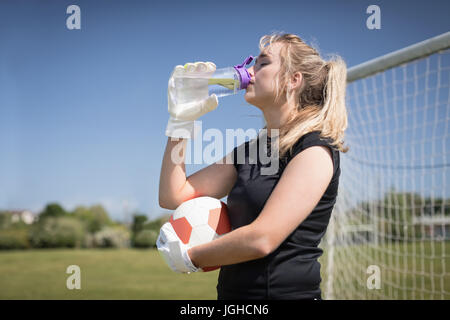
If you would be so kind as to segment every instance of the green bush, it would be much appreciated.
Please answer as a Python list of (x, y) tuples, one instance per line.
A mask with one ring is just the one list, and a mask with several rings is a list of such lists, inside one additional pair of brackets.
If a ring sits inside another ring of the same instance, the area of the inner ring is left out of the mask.
[(78, 219), (84, 223), (88, 232), (91, 233), (95, 233), (99, 231), (104, 227), (114, 225), (110, 218), (106, 210), (100, 205), (94, 205), (89, 207), (81, 206), (76, 207), (72, 213), (72, 216)]
[(93, 242), (95, 247), (104, 248), (124, 248), (129, 247), (130, 243), (130, 236), (129, 232), (125, 227), (121, 226), (116, 226), (114, 227), (106, 227), (94, 234)]
[(65, 217), (59, 217), (57, 218), (49, 217), (33, 225), (30, 231), (29, 239), (32, 247), (37, 248), (58, 248), (62, 247), (71, 248), (80, 247), (82, 243), (85, 232), (83, 224), (77, 219)]
[(28, 234), (27, 230), (21, 229), (12, 229), (10, 230), (0, 230), (0, 250), (9, 249), (25, 249), (30, 248), (30, 244), (28, 240)]
[(155, 230), (158, 234), (160, 230), (160, 229), (165, 223), (169, 221), (170, 215), (165, 215), (158, 218), (145, 223), (143, 226), (144, 231), (146, 229)]
[[(144, 216), (135, 216), (135, 221), (132, 228), (133, 232), (133, 239), (132, 243), (133, 247), (139, 248), (142, 247), (142, 248), (155, 247), (157, 238), (161, 228), (163, 224), (169, 221), (170, 215), (165, 215), (150, 221), (146, 221), (147, 218), (143, 219)], [(138, 224), (137, 222), (140, 222), (139, 228), (137, 228)], [(141, 218), (141, 221), (137, 220), (137, 218)], [(138, 235), (141, 237), (138, 239)], [(142, 232), (147, 231), (144, 233)]]
[(95, 240), (95, 234), (90, 233), (86, 233), (84, 237), (83, 238), (82, 244), (82, 248), (90, 248), (88, 249), (94, 248), (96, 247)]
[(12, 223), (12, 215), (10, 212), (6, 211), (0, 211), (0, 230), (3, 229), (9, 229)]
[(147, 248), (154, 247), (156, 246), (156, 242), (158, 235), (158, 233), (154, 230), (147, 229), (142, 231), (138, 233), (134, 240), (134, 247), (139, 248)]

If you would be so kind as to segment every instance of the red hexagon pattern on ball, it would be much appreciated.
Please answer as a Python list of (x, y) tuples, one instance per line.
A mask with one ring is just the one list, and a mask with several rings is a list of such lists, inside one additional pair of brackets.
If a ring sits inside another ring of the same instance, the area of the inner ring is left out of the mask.
[(179, 218), (175, 220), (174, 221), (173, 216), (171, 216), (169, 221), (171, 224), (177, 235), (184, 244), (188, 244), (192, 230), (192, 227), (185, 217)]
[(210, 208), (210, 213), (208, 219), (208, 223), (211, 227), (219, 235), (225, 234), (231, 230), (227, 209), (226, 205), (222, 202), (221, 203), (221, 208), (211, 209)]
[(215, 266), (211, 267), (204, 267), (202, 268), (203, 272), (208, 272), (213, 271), (220, 268), (220, 266)]

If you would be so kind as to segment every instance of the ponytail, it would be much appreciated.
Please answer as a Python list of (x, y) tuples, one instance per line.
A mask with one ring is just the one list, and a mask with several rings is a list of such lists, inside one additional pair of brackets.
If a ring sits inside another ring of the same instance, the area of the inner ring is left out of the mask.
[(348, 124), (347, 119), (346, 101), (345, 100), (347, 76), (347, 71), (346, 64), (342, 58), (337, 55), (334, 59), (327, 62), (328, 74), (325, 86), (324, 87), (324, 102), (321, 110), (323, 125), (321, 130), (322, 136), (330, 138), (334, 141), (333, 145), (344, 153), (348, 151), (348, 147), (344, 147), (343, 144), (344, 131), (346, 130)]

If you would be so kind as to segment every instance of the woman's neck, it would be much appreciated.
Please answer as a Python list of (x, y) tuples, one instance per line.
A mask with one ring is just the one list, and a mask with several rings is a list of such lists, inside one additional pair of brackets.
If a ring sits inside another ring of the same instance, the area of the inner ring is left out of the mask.
[(290, 106), (286, 103), (279, 107), (274, 107), (263, 110), (264, 117), (266, 122), (267, 136), (270, 137), (271, 135), (271, 130), (275, 129), (279, 129), (286, 123), (288, 119), (290, 114), (295, 107)]

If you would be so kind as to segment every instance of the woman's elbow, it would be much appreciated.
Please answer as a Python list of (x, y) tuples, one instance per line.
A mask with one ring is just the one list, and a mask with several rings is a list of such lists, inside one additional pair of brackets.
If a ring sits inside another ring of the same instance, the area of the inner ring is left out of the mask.
[(263, 258), (267, 256), (272, 253), (275, 249), (276, 248), (269, 237), (265, 235), (256, 236), (256, 238), (254, 243), (254, 247), (258, 258)]
[(270, 229), (263, 225), (255, 221), (249, 225), (247, 225), (247, 239), (250, 240), (251, 246), (258, 258), (263, 258), (267, 256), (273, 252), (277, 247), (274, 237), (270, 234)]
[(267, 256), (272, 253), (275, 249), (275, 247), (267, 240), (263, 240), (259, 247), (259, 251), (261, 255), (262, 258)]
[(172, 203), (168, 200), (163, 198), (164, 197), (159, 196), (159, 206), (164, 209), (173, 210), (174, 210), (178, 207)]

